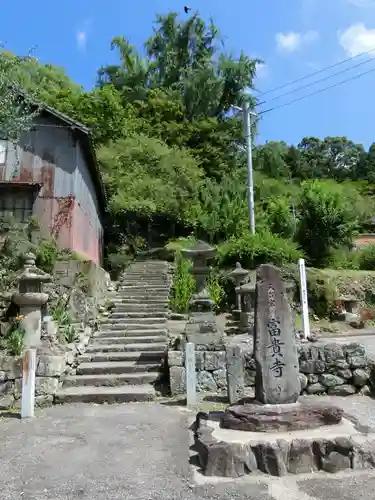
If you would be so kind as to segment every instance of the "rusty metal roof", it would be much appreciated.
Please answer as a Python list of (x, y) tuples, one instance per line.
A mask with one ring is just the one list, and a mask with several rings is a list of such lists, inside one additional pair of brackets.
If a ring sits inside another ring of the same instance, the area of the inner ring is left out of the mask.
[[(73, 119), (67, 115), (49, 106), (43, 102), (33, 99), (32, 102), (43, 112), (51, 115), (68, 125), (73, 129), (74, 129), (78, 132), (85, 156), (86, 156), (87, 164), (93, 178), (95, 187), (96, 187), (100, 205), (102, 205), (103, 213), (107, 212), (108, 200), (101, 173), (95, 151), (91, 135), (90, 129), (81, 123)], [(22, 90), (18, 90), (19, 94), (21, 98), (26, 98), (30, 100)]]

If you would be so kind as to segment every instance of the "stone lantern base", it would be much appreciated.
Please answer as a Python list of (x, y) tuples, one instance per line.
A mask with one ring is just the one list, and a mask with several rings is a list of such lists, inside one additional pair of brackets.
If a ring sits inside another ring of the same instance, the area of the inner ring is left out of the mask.
[(201, 351), (203, 350), (208, 351), (219, 351), (224, 349), (224, 337), (223, 332), (220, 331), (217, 325), (215, 315), (211, 312), (195, 312), (190, 315), (185, 328), (185, 342), (193, 342), (195, 345), (195, 349)]

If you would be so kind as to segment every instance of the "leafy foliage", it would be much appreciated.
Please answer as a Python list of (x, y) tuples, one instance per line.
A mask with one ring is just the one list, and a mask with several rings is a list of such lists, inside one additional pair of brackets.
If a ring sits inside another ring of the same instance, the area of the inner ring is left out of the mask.
[(351, 244), (353, 235), (358, 226), (356, 215), (353, 211), (352, 207), (345, 198), (343, 189), (339, 186), (328, 183), (313, 181), (303, 182), (299, 209), (300, 213), (299, 218), (299, 225), (297, 239), (301, 246), (308, 256), (311, 263), (318, 266), (324, 264), (330, 253), (331, 249), (340, 245), (345, 245), (349, 246)]
[(219, 246), (219, 262), (221, 266), (228, 267), (234, 267), (237, 262), (241, 262), (244, 268), (253, 269), (263, 263), (271, 263), (276, 265), (280, 265), (290, 262), (296, 262), (302, 255), (295, 244), (289, 240), (284, 239), (267, 231), (255, 234), (247, 232), (238, 237), (233, 237), (228, 240)]
[(190, 270), (191, 265), (189, 261), (182, 256), (180, 252), (176, 252), (174, 266), (174, 279), (170, 303), (171, 310), (178, 313), (187, 313), (189, 309), (189, 303), (195, 288), (195, 282)]
[[(247, 178), (241, 115), (231, 114), (231, 108), (249, 100), (252, 109), (256, 104), (247, 91), (253, 87), (257, 61), (242, 54), (228, 55), (214, 22), (206, 23), (197, 13), (181, 21), (175, 12), (157, 16), (154, 32), (145, 42), (145, 52), (139, 52), (123, 35), (116, 36), (110, 44), (119, 56), (114, 65), (100, 67), (96, 86), (89, 92), (72, 82), (63, 69), (50, 64), (42, 65), (34, 57), (22, 58), (4, 52), (0, 60), (0, 124), (12, 123), (11, 135), (16, 137), (29, 126), (32, 116), (27, 107), (27, 99), (36, 97), (90, 127), (104, 175), (110, 203), (107, 231), (107, 265), (114, 276), (127, 266), (130, 257), (149, 247), (160, 246), (171, 240), (186, 243), (200, 238), (219, 246), (219, 261), (231, 267), (237, 261), (250, 268), (267, 261), (280, 265), (295, 261), (303, 254), (310, 264), (318, 266), (359, 267), (372, 266), (370, 253), (354, 256), (348, 251), (356, 231), (373, 231), (371, 221), (375, 208), (375, 142), (366, 152), (363, 146), (345, 137), (304, 137), (296, 147), (277, 140), (253, 147), (256, 230), (255, 236), (248, 233)], [(38, 254), (38, 263), (48, 271), (52, 268), (56, 253), (52, 243), (45, 241)], [(16, 87), (3, 84), (10, 80), (24, 89), (27, 97), (21, 109), (13, 91)]]

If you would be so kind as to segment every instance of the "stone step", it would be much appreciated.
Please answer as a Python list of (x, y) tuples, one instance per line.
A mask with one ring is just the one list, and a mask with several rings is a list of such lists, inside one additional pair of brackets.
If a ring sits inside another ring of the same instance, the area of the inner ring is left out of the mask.
[(148, 329), (116, 330), (112, 330), (100, 331), (96, 332), (92, 338), (93, 342), (98, 339), (106, 338), (110, 337), (117, 338), (142, 337), (159, 336), (167, 336), (167, 330), (159, 328), (157, 329), (152, 328)]
[(80, 364), (77, 368), (77, 375), (98, 374), (118, 374), (140, 372), (145, 372), (158, 371), (161, 363), (156, 361), (145, 362), (135, 361), (120, 361), (114, 362), (116, 361), (108, 361), (104, 362), (85, 362)]
[(152, 401), (156, 395), (154, 388), (150, 385), (141, 385), (135, 386), (123, 385), (125, 386), (107, 387), (91, 387), (87, 386), (75, 387), (69, 387), (60, 389), (55, 396), (55, 401), (58, 403), (105, 403), (114, 403), (137, 402)]
[(121, 308), (122, 309), (118, 310), (118, 305), (112, 308), (112, 314), (122, 314), (128, 312), (137, 312), (141, 313), (144, 312), (148, 313), (159, 312), (166, 314), (168, 314), (168, 309), (167, 304), (159, 306), (157, 305), (141, 304), (133, 303), (127, 304), (121, 304)]
[[(167, 337), (122, 337), (123, 342), (120, 344), (90, 344), (87, 348), (85, 352), (86, 353), (113, 352), (119, 352), (135, 350), (141, 351), (154, 350), (157, 345), (159, 349), (165, 347), (167, 343)], [(135, 349), (135, 347), (141, 345), (141, 348)]]
[(169, 289), (169, 287), (164, 284), (152, 286), (150, 283), (142, 283), (144, 284), (137, 283), (133, 283), (135, 284), (127, 285), (121, 284), (119, 287), (118, 291), (129, 290), (139, 290), (143, 291), (146, 290), (161, 291), (165, 291)]
[(156, 282), (152, 282), (139, 280), (135, 280), (133, 281), (128, 281), (124, 282), (119, 285), (118, 290), (123, 290), (124, 288), (128, 288), (136, 286), (139, 287), (150, 288), (155, 289), (162, 288), (168, 290), (171, 288), (171, 283)]
[(121, 311), (124, 310), (124, 307), (130, 306), (133, 308), (147, 307), (151, 309), (156, 307), (160, 309), (158, 310), (163, 310), (168, 309), (169, 304), (169, 300), (152, 300), (154, 301), (149, 300), (147, 303), (143, 302), (139, 302), (138, 300), (130, 300), (124, 299), (113, 304), (113, 310), (120, 308)]
[(168, 297), (159, 296), (155, 296), (151, 297), (146, 301), (140, 302), (139, 297), (133, 296), (134, 295), (129, 295), (125, 293), (126, 294), (117, 294), (111, 301), (115, 303), (130, 302), (134, 303), (134, 300), (136, 303), (153, 304), (168, 303), (169, 301)]
[[(119, 345), (124, 345), (128, 337), (122, 336), (118, 335), (120, 336), (115, 336), (109, 337), (111, 336), (96, 337), (92, 341), (91, 346), (114, 345), (114, 344)], [(154, 339), (154, 336), (146, 337), (148, 336), (139, 336), (138, 338), (138, 342), (141, 343), (148, 343), (148, 339), (150, 338)]]
[(148, 317), (144, 318), (127, 318), (123, 320), (119, 319), (111, 319), (100, 322), (101, 327), (108, 329), (115, 329), (117, 330), (133, 328), (137, 329), (145, 327), (147, 328), (153, 325), (157, 327), (166, 325), (167, 320), (166, 318)]
[(135, 385), (150, 384), (154, 383), (161, 378), (162, 374), (156, 371), (155, 372), (133, 373), (129, 373), (113, 375), (109, 374), (99, 375), (96, 374), (92, 375), (73, 375), (64, 377), (63, 382), (63, 389), (67, 387), (97, 386), (111, 387), (129, 385)]
[(136, 330), (158, 330), (162, 329), (167, 330), (167, 321), (161, 321), (157, 323), (140, 323), (136, 324), (134, 323), (128, 324), (122, 323), (124, 324), (113, 323), (102, 325), (98, 333), (107, 332), (123, 332), (125, 336), (129, 331)]
[(118, 293), (117, 297), (121, 299), (131, 297), (138, 298), (139, 301), (147, 301), (147, 299), (155, 299), (155, 298), (167, 300), (169, 298), (170, 292), (168, 291), (164, 292), (160, 291), (153, 291), (146, 288), (144, 291), (138, 290), (123, 290)]
[(147, 311), (140, 311), (118, 312), (112, 312), (110, 318), (114, 320), (123, 319), (125, 320), (131, 318), (137, 318), (141, 319), (150, 318), (167, 318), (168, 314), (168, 311), (149, 311), (145, 310)]
[(159, 304), (168, 304), (169, 302), (169, 297), (160, 296), (156, 295), (151, 297), (143, 297), (134, 295), (124, 294), (125, 295), (120, 295), (116, 297), (113, 301), (115, 304), (120, 302), (121, 303), (127, 302), (134, 303), (138, 303)]
[(166, 268), (152, 269), (145, 269), (140, 268), (138, 269), (132, 269), (125, 273), (120, 280), (121, 281), (129, 277), (133, 277), (135, 278), (141, 276), (149, 278), (167, 278), (171, 276), (171, 275)]
[[(95, 363), (100, 362), (109, 362), (132, 361), (143, 363), (154, 362), (161, 363), (165, 356), (165, 349), (160, 349), (160, 344), (155, 348), (159, 349), (154, 351), (142, 351), (124, 352), (86, 353), (78, 357), (79, 363), (84, 363), (91, 362)], [(142, 348), (142, 344), (139, 344), (140, 348)]]

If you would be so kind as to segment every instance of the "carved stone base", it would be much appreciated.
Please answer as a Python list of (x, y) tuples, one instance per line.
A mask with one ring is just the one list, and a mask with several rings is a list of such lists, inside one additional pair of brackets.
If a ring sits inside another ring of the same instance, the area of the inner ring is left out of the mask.
[(199, 461), (204, 475), (236, 478), (249, 474), (266, 474), (274, 476), (282, 476), (290, 474), (305, 474), (320, 470), (332, 473), (353, 469), (375, 469), (375, 433), (367, 433), (368, 429), (362, 429), (357, 422), (344, 418), (340, 424), (307, 431), (255, 433), (223, 429), (219, 425), (220, 416), (215, 415), (214, 420), (197, 417), (197, 423), (195, 433), (195, 450), (198, 454)]
[(213, 350), (225, 350), (223, 332), (219, 331), (214, 314), (211, 312), (197, 312), (190, 315), (185, 328), (185, 342), (194, 342), (196, 350), (204, 350), (208, 351)]

